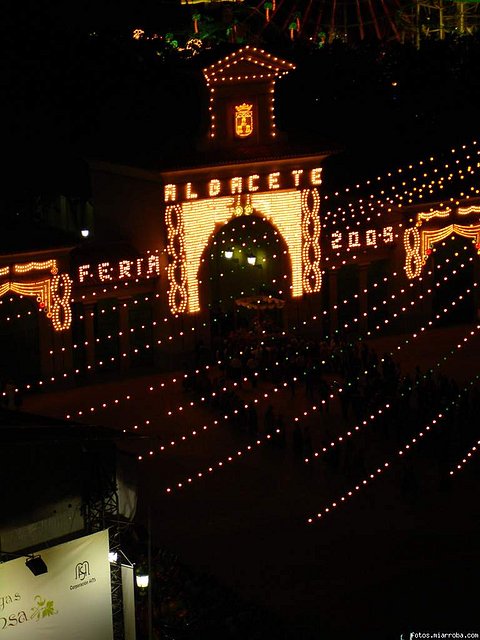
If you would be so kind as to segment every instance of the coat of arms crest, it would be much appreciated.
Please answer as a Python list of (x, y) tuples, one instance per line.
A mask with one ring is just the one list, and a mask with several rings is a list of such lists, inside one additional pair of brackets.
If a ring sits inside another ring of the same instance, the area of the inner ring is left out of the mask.
[(243, 103), (243, 104), (235, 106), (235, 132), (236, 136), (244, 138), (250, 136), (253, 131), (253, 105), (251, 104)]

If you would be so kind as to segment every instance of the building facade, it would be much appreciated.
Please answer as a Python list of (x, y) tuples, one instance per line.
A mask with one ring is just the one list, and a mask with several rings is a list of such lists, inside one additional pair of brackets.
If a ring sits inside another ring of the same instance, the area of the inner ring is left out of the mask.
[[(240, 328), (251, 327), (259, 315), (284, 330), (302, 330), (305, 334), (327, 339), (339, 332), (373, 335), (381, 328), (406, 329), (415, 318), (428, 318), (442, 299), (428, 294), (444, 276), (435, 268), (435, 252), (448, 237), (468, 243), (475, 258), (480, 247), (480, 199), (477, 189), (453, 202), (404, 205), (392, 196), (366, 201), (353, 196), (333, 209), (322, 191), (323, 164), (331, 151), (299, 148), (277, 130), (275, 118), (275, 86), (295, 65), (253, 47), (245, 47), (202, 70), (209, 93), (209, 126), (199, 150), (177, 168), (148, 169), (96, 161), (90, 166), (94, 214), (76, 245), (0, 255), (1, 322), (5, 325), (2, 376), (32, 384), (70, 381), (103, 371), (124, 371), (156, 365), (175, 366), (182, 355)], [(470, 283), (476, 281), (478, 260), (469, 260), (462, 272)], [(474, 318), (479, 303), (473, 287), (465, 317)], [(404, 314), (394, 312), (391, 302), (398, 295), (405, 295)]]

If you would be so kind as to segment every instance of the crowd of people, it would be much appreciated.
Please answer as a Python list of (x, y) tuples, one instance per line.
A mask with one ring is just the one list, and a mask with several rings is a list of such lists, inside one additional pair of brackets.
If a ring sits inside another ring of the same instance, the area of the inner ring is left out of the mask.
[[(209, 410), (215, 415), (229, 416), (228, 427), (243, 432), (244, 438), (270, 437), (273, 447), (285, 448), (302, 466), (316, 449), (323, 451), (323, 470), (338, 488), (348, 488), (371, 471), (370, 462), (388, 455), (436, 418), (441, 427), (433, 430), (418, 449), (419, 455), (435, 463), (438, 472), (433, 490), (449, 490), (449, 469), (475, 437), (477, 426), (475, 418), (480, 406), (480, 391), (477, 385), (459, 384), (441, 372), (440, 367), (402, 372), (400, 365), (387, 353), (379, 355), (371, 345), (362, 341), (332, 340), (327, 342), (277, 332), (262, 334), (242, 330), (233, 333), (209, 354), (209, 368), (193, 366), (185, 372), (184, 393), (208, 399)], [(273, 624), (265, 614), (241, 600), (208, 576), (203, 576), (181, 566), (176, 558), (160, 551), (155, 559), (155, 604), (154, 615), (165, 638), (208, 637), (213, 628), (222, 630), (222, 637), (267, 637), (264, 623)], [(401, 498), (409, 505), (416, 505), (424, 480), (415, 465), (415, 452), (399, 466), (398, 475)], [(282, 412), (276, 395), (269, 396), (262, 404), (247, 401), (260, 396), (272, 386), (283, 387), (281, 392), (292, 405), (306, 406), (305, 401), (317, 404), (319, 411), (301, 424)], [(341, 432), (365, 421), (369, 424), (339, 446), (329, 446)]]
[[(327, 448), (325, 459), (334, 468), (340, 468), (347, 479), (363, 474), (370, 455), (364, 455), (370, 443), (384, 440), (381, 450), (406, 441), (447, 406), (441, 438), (433, 438), (437, 458), (444, 465), (453, 463), (455, 458), (474, 436), (475, 422), (472, 418), (480, 406), (480, 394), (476, 385), (462, 390), (456, 381), (443, 374), (438, 366), (422, 371), (418, 365), (413, 372), (402, 372), (400, 365), (389, 353), (378, 354), (367, 342), (359, 340), (334, 339), (326, 341), (289, 335), (284, 332), (258, 333), (242, 329), (232, 333), (210, 353), (210, 367), (187, 370), (184, 381), (185, 391), (206, 398), (212, 410), (228, 417), (228, 423), (254, 437), (258, 435), (269, 436), (273, 444), (283, 447), (288, 446), (298, 458), (310, 459), (314, 449)], [(277, 405), (274, 394), (262, 405), (246, 401), (245, 391), (258, 392), (267, 385), (284, 388), (294, 407), (298, 395), (299, 407), (316, 406), (319, 413), (330, 414), (332, 402), (338, 402), (338, 409), (334, 419), (313, 418), (301, 424), (291, 421)], [(329, 447), (330, 443), (347, 427), (365, 423), (369, 426), (342, 447)]]

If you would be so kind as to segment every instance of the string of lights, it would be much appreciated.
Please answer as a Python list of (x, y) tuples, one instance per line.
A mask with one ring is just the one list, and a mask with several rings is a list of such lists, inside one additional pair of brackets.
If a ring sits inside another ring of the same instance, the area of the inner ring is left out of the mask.
[[(175, 337), (173, 336), (169, 336), (169, 339), (173, 339)], [(123, 357), (127, 357), (127, 354), (123, 354), (122, 353)], [(108, 338), (112, 339), (112, 336), (108, 336)], [(149, 348), (148, 345), (147, 348)], [(101, 364), (103, 364), (102, 362)], [(93, 367), (92, 368), (93, 370)]]
[[(65, 415), (66, 419), (73, 419), (75, 416), (80, 417), (89, 413), (93, 413), (101, 408), (105, 409), (114, 404), (118, 405), (122, 399), (118, 398), (108, 403), (105, 402), (96, 407), (94, 406), (89, 407), (89, 410), (77, 410), (75, 414), (71, 412)], [(206, 402), (215, 397), (217, 392), (213, 391), (208, 398), (205, 394), (198, 402), (191, 401), (188, 403), (190, 407)], [(170, 417), (176, 413), (181, 413), (184, 409), (184, 405), (180, 405), (174, 410), (168, 410), (165, 415)], [(166, 383), (162, 381), (156, 388), (149, 384), (148, 391), (152, 392), (156, 390), (162, 390), (166, 388)], [(134, 397), (130, 394), (124, 396), (123, 400), (130, 400)], [(147, 418), (144, 422), (146, 426), (151, 424), (151, 419)], [(421, 298), (417, 298), (412, 301), (412, 305), (417, 302)], [(206, 365), (203, 370), (208, 371), (210, 365)], [(176, 375), (172, 380), (174, 384), (178, 379)], [(229, 391), (225, 385), (221, 392)], [(201, 370), (197, 369), (194, 374), (199, 375)], [(402, 312), (408, 311), (407, 307), (403, 307)], [(133, 425), (133, 429), (138, 429), (138, 425)], [(237, 383), (233, 383), (233, 387), (237, 387)], [(244, 378), (244, 382), (247, 382), (247, 378)], [(419, 330), (424, 331), (425, 327)], [(217, 364), (222, 364), (220, 360)], [(433, 322), (428, 325), (432, 326)], [(438, 287), (440, 283), (436, 283)], [(347, 322), (344, 326), (348, 326)], [(368, 336), (371, 332), (367, 332)], [(181, 440), (185, 440), (184, 436)], [(414, 336), (417, 334), (414, 331)], [(395, 295), (391, 298), (394, 299)]]
[[(427, 424), (422, 427), (413, 437), (408, 439), (396, 452), (396, 459), (402, 458), (416, 448), (429, 431), (437, 428), (442, 421), (446, 418), (446, 414), (454, 408), (460, 401), (463, 393), (474, 384), (475, 384), (480, 376), (477, 374), (460, 392), (455, 399), (447, 405)], [(307, 524), (312, 524), (316, 519), (320, 520), (336, 509), (337, 507), (351, 499), (355, 495), (363, 488), (372, 484), (374, 480), (381, 476), (387, 470), (393, 467), (394, 457), (386, 460), (348, 491), (324, 507), (315, 516), (311, 516), (306, 519)]]
[[(214, 398), (217, 392), (213, 392), (210, 397), (203, 396), (197, 403), (190, 401), (189, 406), (193, 407), (195, 404), (202, 403)], [(421, 301), (422, 297), (420, 296), (412, 300), (409, 308), (403, 306), (401, 311), (404, 312), (411, 310), (415, 303)], [(179, 405), (175, 410), (169, 410), (166, 415), (171, 416), (175, 413), (181, 412), (184, 408), (183, 405)], [(107, 403), (102, 403), (101, 407), (90, 407), (89, 412), (92, 413), (101, 408), (106, 408), (110, 405)], [(75, 414), (80, 417), (89, 411), (79, 410)], [(165, 382), (162, 382), (157, 388), (157, 390), (161, 390), (165, 388)], [(151, 392), (155, 390), (155, 387), (150, 385), (147, 389)], [(68, 419), (72, 419), (74, 415), (70, 412), (66, 417)], [(129, 394), (123, 399), (128, 400), (132, 399), (132, 396)], [(112, 404), (119, 404), (120, 399), (115, 399)], [(145, 419), (145, 425), (150, 424), (150, 419)], [(173, 384), (177, 382), (177, 377), (175, 376), (172, 380)], [(418, 331), (422, 332), (428, 327), (424, 326)], [(196, 375), (200, 374), (200, 368), (195, 371)], [(347, 328), (350, 324), (346, 322), (343, 328)], [(210, 365), (206, 365), (204, 370), (208, 371)], [(396, 299), (396, 294), (392, 294), (391, 299)], [(444, 276), (443, 280), (447, 281), (449, 276)], [(223, 387), (223, 392), (227, 391), (227, 387)], [(134, 425), (133, 429), (137, 429), (139, 425)], [(433, 322), (431, 321), (427, 326), (432, 326)], [(451, 307), (455, 306), (455, 301), (453, 301)], [(368, 336), (373, 332), (369, 331), (366, 336)], [(435, 286), (441, 286), (438, 281)], [(413, 337), (416, 337), (417, 332), (414, 332)], [(431, 288), (427, 291), (431, 294)], [(397, 312), (393, 316), (398, 317)], [(455, 274), (456, 270), (454, 269), (452, 273)], [(459, 295), (460, 299), (462, 298), (462, 294)], [(248, 381), (245, 377), (244, 382)], [(401, 290), (402, 294), (405, 290)], [(409, 342), (407, 337), (407, 341), (405, 344)], [(377, 325), (377, 330), (380, 328)], [(440, 317), (438, 314), (436, 318)]]
[[(221, 417), (221, 419), (214, 419), (210, 425), (206, 424), (194, 428), (190, 433), (180, 436), (178, 440), (171, 440), (170, 442), (160, 444), (157, 453), (165, 452), (169, 448), (186, 441), (188, 438), (197, 436), (198, 434), (206, 431), (210, 428), (214, 428), (220, 425), (222, 421), (225, 423), (239, 413), (239, 409), (235, 409), (231, 414), (224, 413)], [(249, 402), (246, 402), (243, 406), (244, 409), (248, 409), (255, 405), (259, 405), (260, 401), (264, 401), (270, 399), (273, 395), (278, 393), (285, 389), (288, 385), (287, 383), (282, 383), (282, 384), (274, 388), (270, 393), (266, 392), (261, 393), (258, 397), (254, 398)], [(318, 403), (317, 403), (312, 410), (316, 410)], [(149, 452), (149, 455), (154, 455), (154, 452)], [(326, 401), (322, 401), (321, 404), (326, 404)], [(143, 459), (140, 455), (139, 460)], [(332, 393), (331, 398), (334, 397)]]
[[(266, 434), (265, 436), (257, 438), (253, 444), (248, 445), (246, 449), (237, 451), (237, 457), (233, 454), (215, 463), (208, 468), (208, 472), (199, 472), (176, 484), (176, 486), (171, 486), (166, 489), (166, 493), (170, 493), (175, 489), (179, 489), (190, 484), (197, 478), (201, 478), (205, 475), (211, 474), (215, 470), (231, 463), (242, 455), (267, 442), (272, 438), (271, 434)], [(343, 443), (356, 432), (366, 427), (369, 423), (389, 409), (390, 405), (387, 403), (385, 406), (377, 410), (377, 412), (370, 415), (370, 420), (364, 420), (361, 425), (357, 425), (331, 442), (329, 447), (324, 447), (321, 453), (317, 451), (313, 453), (314, 458), (319, 458), (320, 456), (336, 446)], [(299, 415), (294, 417), (292, 421), (296, 423), (306, 418), (318, 410), (318, 402), (308, 410)], [(468, 340), (480, 327), (478, 324), (476, 330), (471, 332), (470, 336), (464, 338), (463, 342), (457, 345), (457, 349), (462, 348)], [(405, 444), (399, 455), (403, 455), (403, 449), (409, 449), (416, 441), (415, 437), (412, 442)], [(431, 369), (441, 365), (442, 361), (438, 361)], [(155, 452), (150, 449), (148, 456), (153, 457)], [(145, 460), (145, 455), (139, 455), (138, 460)], [(329, 394), (330, 400), (334, 399), (335, 393)], [(163, 444), (159, 449), (163, 451), (167, 448)], [(182, 436), (180, 440), (185, 441), (187, 436)], [(197, 435), (198, 431), (196, 429), (191, 435)], [(176, 442), (172, 441), (169, 446), (174, 446)], [(448, 355), (443, 357), (443, 362), (449, 357)], [(343, 392), (343, 388), (339, 388), (339, 393)], [(305, 461), (307, 463), (311, 460), (307, 458)], [(281, 433), (278, 429), (274, 433)], [(230, 416), (225, 416), (226, 421)], [(428, 431), (430, 427), (424, 429)], [(423, 437), (423, 433), (418, 437)], [(452, 351), (450, 355), (456, 352)], [(321, 404), (325, 404), (324, 400)], [(248, 408), (247, 404), (244, 408)], [(218, 424), (217, 420), (214, 424)]]
[[(372, 194), (368, 200), (361, 199), (355, 203), (348, 203), (343, 207), (337, 207), (337, 210), (324, 213), (322, 218), (325, 233), (341, 224), (342, 230), (350, 231), (352, 222), (357, 227), (364, 226), (366, 222), (372, 223), (372, 219), (380, 218), (392, 212), (395, 206), (400, 208), (406, 204), (413, 204), (414, 191), (405, 191), (404, 194), (398, 194), (398, 199), (384, 202), (378, 199), (374, 200)], [(480, 191), (478, 187), (478, 169), (480, 165), (478, 161), (463, 169), (459, 167), (457, 176), (452, 173), (447, 176), (447, 181), (453, 181), (456, 177), (464, 181), (466, 176), (471, 176), (474, 181), (471, 185), (464, 184), (463, 189), (459, 195), (449, 197), (438, 205), (430, 206), (430, 212), (422, 212), (418, 215), (426, 216), (437, 211), (437, 215), (443, 215), (455, 205), (461, 210), (460, 215), (469, 215), (477, 212), (475, 206), (469, 207), (460, 207), (460, 199), (467, 199), (479, 197)], [(444, 190), (444, 177), (437, 178), (440, 191)], [(418, 200), (421, 201), (425, 194), (418, 192)], [(429, 194), (431, 200), (434, 192), (432, 187)], [(408, 202), (401, 202), (408, 197)], [(479, 150), (475, 154), (480, 155)], [(443, 197), (440, 192), (439, 197)]]
[[(408, 199), (411, 205), (415, 194), (420, 201), (427, 194), (423, 192), (428, 191), (429, 198), (432, 199), (435, 186), (439, 186), (440, 191), (444, 188), (443, 182), (452, 180), (456, 177), (452, 172), (443, 177), (436, 174), (442, 169), (451, 169), (451, 164), (447, 162), (439, 169), (437, 165), (430, 170), (433, 175), (429, 182), (409, 187), (404, 179), (400, 185), (400, 191), (395, 184), (390, 185), (390, 190), (394, 193), (385, 200), (375, 199), (376, 195), (372, 194), (344, 205), (349, 208), (348, 213), (350, 217), (355, 211), (355, 207), (359, 207), (361, 212), (366, 207), (373, 213), (380, 214), (374, 209), (378, 207), (383, 208), (393, 205), (403, 206), (403, 200)], [(467, 164), (465, 169), (457, 167), (457, 174), (460, 179), (464, 179), (466, 174), (476, 176), (478, 167), (471, 155), (466, 155), (465, 160)], [(418, 177), (413, 175), (410, 180), (415, 183), (420, 179), (428, 179), (429, 174), (425, 172), (425, 165), (437, 161), (433, 156), (426, 161), (419, 161), (418, 170), (424, 172)], [(337, 224), (335, 218), (338, 213), (348, 214), (344, 207), (337, 207), (336, 211), (331, 209), (324, 212), (323, 217), (326, 222), (332, 216), (332, 224)], [(396, 174), (404, 174), (406, 170), (413, 171), (416, 167), (411, 164), (406, 168), (399, 168), (395, 171), (387, 173), (386, 177), (376, 176), (377, 183), (387, 178), (391, 178)], [(463, 145), (462, 150), (478, 156), (477, 141), (473, 140), (471, 144), (472, 148), (469, 152), (469, 145)], [(470, 190), (476, 195), (480, 192), (473, 185)], [(333, 193), (333, 197), (342, 196), (341, 191)], [(332, 197), (325, 194), (323, 199), (331, 201)], [(386, 195), (385, 188), (379, 192), (382, 197)], [(467, 198), (471, 195), (462, 192), (461, 197)], [(369, 180), (364, 184), (369, 185), (375, 181)], [(349, 192), (352, 188), (345, 188), (345, 193)], [(362, 185), (358, 184), (354, 187), (360, 189)], [(461, 160), (457, 159), (454, 164), (459, 164)], [(456, 198), (451, 198), (452, 203)], [(451, 153), (455, 153), (454, 148)]]
[[(216, 470), (220, 469), (249, 452), (251, 452), (256, 448), (272, 440), (272, 434), (267, 434), (264, 436), (258, 437), (254, 442), (248, 445), (243, 449), (238, 449), (235, 453), (225, 457), (224, 459), (217, 461), (207, 468), (207, 470), (203, 472), (198, 472), (188, 477), (183, 481), (178, 483), (174, 486), (170, 486), (165, 489), (165, 493), (170, 494), (174, 491), (182, 488), (191, 484), (196, 480), (211, 474)], [(314, 412), (318, 411), (318, 406), (314, 405), (309, 411), (305, 411), (300, 415), (295, 417), (294, 420), (296, 422), (310, 415)], [(279, 434), (281, 433), (280, 429), (275, 429), (274, 433)], [(137, 459), (142, 460), (144, 456), (139, 456)], [(149, 455), (153, 455), (153, 452), (149, 451)]]
[[(409, 171), (424, 171), (428, 165), (438, 161), (433, 155), (429, 157), (418, 161), (397, 169), (390, 171), (384, 175), (380, 175), (373, 179), (369, 179), (364, 182), (357, 183), (355, 186), (347, 187), (343, 191), (347, 193), (356, 189), (358, 190), (371, 185), (375, 184), (377, 185), (394, 177), (398, 174), (404, 174)], [(468, 153), (471, 146), (474, 151), (478, 141), (474, 139), (468, 143), (461, 146), (458, 150), (454, 148), (450, 150), (450, 154), (454, 155), (464, 151)], [(326, 199), (341, 195), (341, 192), (336, 191), (333, 195), (328, 196), (328, 194), (324, 196)], [(386, 185), (391, 188), (395, 188), (395, 185)]]
[(90, 408), (91, 412), (92, 411), (95, 409)]
[[(473, 336), (480, 327), (478, 324), (477, 327), (466, 336), (461, 343), (457, 345), (456, 349), (451, 350), (449, 354), (440, 359), (432, 368), (433, 369), (440, 366), (452, 355), (459, 349), (463, 348), (468, 340)], [(381, 415), (384, 411), (390, 409), (388, 404), (384, 407), (380, 408), (370, 416), (370, 420), (363, 421), (363, 429), (367, 426), (371, 420), (373, 420)], [(340, 435), (337, 441), (338, 444), (343, 441), (344, 435)], [(359, 431), (361, 427), (357, 425), (354, 429), (354, 431)], [(408, 344), (409, 340), (407, 337), (403, 344)], [(314, 456), (316, 457), (320, 456), (319, 452), (315, 452)], [(448, 306), (443, 311), (444, 313), (448, 312)], [(336, 442), (332, 442), (330, 446), (335, 446)], [(455, 304), (455, 300), (450, 307), (451, 309)], [(463, 296), (463, 294), (459, 294), (460, 300)], [(402, 347), (402, 344), (397, 347), (397, 350)], [(352, 433), (351, 431), (347, 433), (347, 437)], [(416, 331), (412, 335), (416, 338)], [(441, 314), (437, 314), (437, 319), (439, 318)], [(422, 327), (420, 331), (424, 330), (426, 327)], [(393, 355), (393, 350), (390, 355)], [(324, 452), (327, 450), (325, 447)]]
[[(351, 436), (352, 433), (366, 427), (370, 421), (381, 415), (384, 411), (389, 409), (391, 407), (388, 404), (379, 409), (371, 415), (369, 420), (364, 420), (361, 427), (358, 424), (354, 429), (347, 433), (347, 437)], [(464, 347), (466, 342), (474, 335), (480, 326), (479, 324), (475, 330), (470, 332), (470, 336), (464, 337), (463, 341), (457, 345), (456, 350), (460, 349)], [(453, 349), (449, 355), (445, 356), (432, 367), (432, 369), (442, 364), (449, 356), (457, 352)], [(341, 435), (338, 440), (338, 443), (343, 442), (345, 435)], [(161, 445), (160, 451), (164, 451), (167, 445)], [(195, 429), (191, 434), (195, 436), (198, 432), (198, 429)], [(231, 416), (225, 414), (224, 421), (228, 420)], [(185, 436), (181, 436), (181, 441), (185, 441), (188, 437), (184, 435)], [(333, 392), (329, 396), (331, 400), (336, 396)], [(321, 452), (315, 452), (313, 457), (318, 457)], [(408, 338), (400, 345), (410, 343)], [(176, 445), (177, 441), (171, 441), (170, 446)], [(331, 447), (335, 446), (337, 443), (332, 440)], [(337, 393), (342, 393), (343, 389), (341, 386)], [(447, 313), (449, 309), (446, 307), (442, 312)], [(314, 405), (311, 410), (316, 410), (318, 406)], [(218, 425), (219, 420), (214, 421), (214, 425)], [(154, 455), (154, 451), (150, 451), (149, 456)], [(208, 427), (204, 425), (202, 430), (206, 430)], [(390, 352), (390, 356), (394, 354), (395, 350)], [(264, 394), (264, 398), (268, 398), (268, 394)], [(284, 383), (283, 388), (287, 387), (287, 383)], [(275, 388), (275, 393), (278, 393), (278, 388)], [(139, 456), (139, 460), (143, 459), (143, 456)], [(415, 337), (417, 333), (413, 333), (413, 337)], [(244, 406), (248, 409), (248, 404)], [(298, 422), (298, 417), (294, 419)], [(308, 412), (303, 415), (307, 416)], [(257, 403), (257, 399), (253, 401)], [(360, 375), (356, 378), (359, 379)], [(327, 450), (325, 447), (324, 452)], [(439, 315), (436, 317), (440, 317), (440, 313)], [(397, 347), (398, 352), (399, 347)]]
[[(370, 291), (384, 285), (393, 278), (403, 278), (403, 273), (394, 271), (389, 276), (370, 284), (369, 288), (364, 288), (360, 293), (354, 294), (351, 298), (342, 300), (341, 304), (335, 304), (331, 307), (336, 312), (342, 307), (359, 299), (361, 295), (368, 295)], [(371, 308), (374, 313), (378, 309), (389, 304), (392, 300), (397, 300), (399, 296), (407, 292), (407, 288), (401, 288), (399, 292), (391, 294)], [(313, 322), (329, 316), (331, 312), (330, 309), (325, 309), (317, 315), (313, 315), (310, 319), (303, 320), (300, 325), (294, 325), (293, 330), (304, 327)], [(360, 322), (361, 316), (357, 316), (348, 322), (344, 323), (340, 330), (346, 330)], [(428, 282), (434, 271), (429, 270), (424, 276), (419, 276), (415, 281), (419, 283), (425, 279)], [(418, 302), (424, 299), (424, 294), (420, 294), (409, 303), (411, 308)], [(366, 336), (369, 337), (381, 329), (381, 324), (377, 324), (374, 329), (367, 331)], [(411, 289), (416, 285), (411, 281), (405, 284)], [(385, 326), (391, 322), (389, 318), (385, 318), (382, 322)], [(398, 317), (400, 313), (392, 313), (393, 320)], [(473, 262), (474, 258), (471, 256), (465, 261)], [(426, 293), (431, 294), (433, 289), (429, 288)], [(368, 317), (368, 312), (363, 312), (363, 317)], [(401, 309), (402, 313), (408, 310), (406, 307)], [(464, 268), (465, 264), (462, 262), (459, 267)], [(445, 276), (442, 280), (447, 281), (449, 277)], [(439, 287), (441, 283), (437, 282), (435, 286)], [(464, 250), (468, 250), (468, 247), (464, 246)], [(454, 269), (453, 276), (457, 273)], [(327, 335), (325, 339), (330, 338)]]
[[(478, 284), (479, 283), (475, 282), (472, 284), (472, 288), (467, 288), (464, 292), (460, 294), (445, 307), (439, 313), (435, 314), (435, 320), (439, 320), (443, 314), (454, 308), (458, 302), (464, 299), (465, 295), (472, 293), (473, 289), (478, 288)], [(414, 339), (418, 338), (427, 328), (433, 326), (434, 321), (429, 321), (419, 329), (419, 330), (412, 334), (412, 338)], [(396, 348), (392, 354), (397, 353), (406, 345), (410, 343), (411, 339), (406, 337)]]
[[(49, 381), (53, 382), (57, 379), (65, 379), (69, 374), (65, 374), (57, 376), (52, 376)], [(172, 334), (164, 339), (165, 341), (168, 340), (173, 340), (176, 336)], [(128, 354), (121, 354), (123, 355), (117, 357), (119, 358), (123, 357), (123, 358), (127, 357)], [(112, 362), (116, 360), (115, 356), (112, 356), (111, 359)], [(73, 375), (80, 373), (81, 372), (77, 369)], [(38, 385), (42, 385), (45, 381), (39, 381)], [(107, 339), (113, 339), (113, 336), (108, 336)], [(146, 345), (146, 348), (151, 348), (151, 345)], [(104, 363), (100, 359), (99, 363), (100, 365)], [(30, 385), (26, 385), (26, 388), (30, 388), (32, 386)], [(191, 330), (194, 331), (196, 327), (191, 327)], [(94, 368), (89, 365), (88, 364), (88, 368)], [(165, 318), (164, 320), (165, 322), (169, 319)], [(131, 332), (133, 332), (134, 328), (131, 328)], [(182, 331), (180, 331), (179, 335), (182, 335)], [(323, 314), (327, 313), (324, 310)], [(161, 343), (161, 340), (159, 340), (158, 343)], [(77, 344), (75, 348), (79, 347)], [(156, 294), (157, 298), (159, 294)], [(314, 319), (317, 316), (313, 316)], [(155, 326), (155, 323), (153, 323), (153, 326)], [(97, 339), (97, 342), (99, 342), (99, 339)], [(141, 328), (144, 329), (143, 325)], [(147, 299), (147, 296), (144, 297)], [(53, 356), (53, 351), (52, 354)]]
[(464, 458), (459, 462), (449, 471), (449, 475), (452, 476), (456, 474), (463, 469), (468, 462), (470, 462), (477, 453), (478, 449), (479, 451), (480, 440), (475, 442), (475, 443), (466, 453)]
[[(403, 275), (398, 272), (394, 272), (388, 277), (384, 277), (379, 281), (371, 284), (369, 288), (365, 288), (360, 291), (349, 298), (345, 298), (339, 303), (332, 305), (332, 309), (336, 311), (360, 299), (361, 295), (368, 295), (371, 288), (376, 288), (388, 282), (389, 278), (397, 278)], [(371, 311), (376, 311), (380, 306), (385, 306), (392, 301), (397, 301), (399, 297), (408, 293), (408, 288), (413, 289), (417, 283), (422, 282), (425, 278), (427, 282), (433, 271), (428, 271), (424, 277), (420, 277), (415, 283), (411, 282), (407, 282), (407, 288), (400, 289), (398, 293), (391, 294), (378, 303)], [(294, 331), (309, 325), (313, 322), (318, 322), (332, 314), (329, 308), (321, 311), (318, 315), (313, 315), (310, 319), (302, 320), (299, 325), (293, 325), (292, 329)], [(361, 316), (359, 314), (334, 331), (340, 334), (342, 330), (346, 330), (351, 326), (359, 324)], [(424, 298), (422, 294), (410, 304), (412, 305)], [(369, 312), (363, 312), (363, 317), (367, 317)], [(327, 340), (332, 336), (326, 335), (324, 340)], [(369, 336), (372, 332), (368, 331), (366, 335)], [(383, 322), (388, 325), (388, 319)], [(399, 314), (393, 314), (394, 318)], [(376, 330), (381, 327), (377, 325)], [(426, 292), (431, 293), (430, 289)], [(401, 311), (407, 311), (406, 308)]]
[[(321, 451), (314, 451), (311, 458), (305, 458), (305, 463), (309, 463), (311, 460), (318, 459), (324, 454), (335, 447), (345, 443), (346, 440), (367, 427), (374, 421), (394, 407), (389, 401), (376, 410), (360, 423), (342, 433), (329, 443), (328, 445), (323, 447)], [(458, 351), (466, 346), (469, 340), (476, 335), (480, 328), (480, 324), (477, 324), (473, 330), (469, 331), (467, 335), (463, 337), (462, 341), (458, 343), (455, 348), (450, 350), (447, 355), (443, 355), (440, 359), (435, 362), (423, 376), (419, 377), (409, 389), (410, 392), (416, 387), (420, 385), (421, 381), (426, 379), (428, 375), (436, 369), (440, 368), (451, 357), (456, 355)], [(406, 392), (402, 392), (399, 397), (404, 397)]]

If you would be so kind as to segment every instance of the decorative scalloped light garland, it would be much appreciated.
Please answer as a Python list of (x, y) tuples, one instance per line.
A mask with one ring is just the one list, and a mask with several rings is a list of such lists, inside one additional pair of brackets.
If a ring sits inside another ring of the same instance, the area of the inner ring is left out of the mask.
[(36, 270), (43, 271), (49, 270), (53, 274), (58, 274), (57, 259), (51, 259), (43, 261), (34, 261), (27, 263), (15, 264), (13, 268), (14, 272), (21, 274)]
[(53, 277), (31, 282), (22, 282), (8, 281), (0, 285), (0, 297), (11, 291), (20, 295), (20, 296), (35, 297), (40, 311), (45, 311), (47, 317), (51, 320), (53, 327), (56, 332), (60, 332), (66, 330), (70, 327), (72, 317), (70, 304), (71, 284), (71, 278), (65, 273), (53, 275)]
[(428, 212), (422, 212), (417, 214), (417, 221), (428, 221), (436, 217), (441, 218), (449, 217), (452, 212), (452, 210), (449, 206), (444, 209), (440, 210), (436, 210)]
[(40, 280), (26, 282), (9, 280), (0, 284), (0, 298), (10, 291), (24, 297), (35, 297), (40, 311), (44, 311), (52, 323), (55, 332), (59, 332), (69, 329), (72, 320), (71, 305), (71, 296), (72, 280), (67, 273), (58, 274), (57, 259), (51, 259), (43, 261), (33, 261), (26, 263), (17, 263), (3, 267), (0, 274), (4, 277), (11, 273), (23, 275), (32, 271), (50, 271), (52, 277), (47, 277)]
[(461, 216), (469, 215), (475, 213), (480, 213), (480, 206), (471, 206), (469, 207), (458, 207), (457, 212), (458, 215)]

